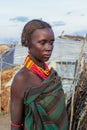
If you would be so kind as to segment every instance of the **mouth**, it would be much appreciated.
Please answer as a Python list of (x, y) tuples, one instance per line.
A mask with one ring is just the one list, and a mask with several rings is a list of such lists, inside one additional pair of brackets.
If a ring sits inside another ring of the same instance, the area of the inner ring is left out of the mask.
[(44, 58), (49, 59), (51, 55), (52, 54), (46, 54), (45, 53)]

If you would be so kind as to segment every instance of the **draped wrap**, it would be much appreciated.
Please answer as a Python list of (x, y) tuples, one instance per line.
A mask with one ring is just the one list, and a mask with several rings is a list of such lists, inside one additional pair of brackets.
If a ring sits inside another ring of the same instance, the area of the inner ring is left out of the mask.
[(61, 78), (58, 76), (55, 70), (51, 69), (51, 73), (47, 78), (47, 79), (43, 81), (41, 85), (36, 88), (32, 86), (31, 87), (30, 86), (28, 91), (26, 91), (24, 99), (25, 109), (25, 115), (24, 130), (68, 130), (68, 122), (66, 110), (65, 103), (65, 99), (64, 92), (62, 88)]

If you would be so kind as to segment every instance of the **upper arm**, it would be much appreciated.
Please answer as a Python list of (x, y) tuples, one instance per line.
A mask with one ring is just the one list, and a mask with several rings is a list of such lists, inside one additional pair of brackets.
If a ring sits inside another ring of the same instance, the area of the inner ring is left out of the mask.
[(11, 121), (17, 124), (19, 124), (23, 123), (23, 115), (24, 107), (23, 103), (24, 91), (24, 83), (23, 78), (19, 75), (15, 77), (12, 84), (11, 89), (11, 98), (10, 105), (11, 117)]

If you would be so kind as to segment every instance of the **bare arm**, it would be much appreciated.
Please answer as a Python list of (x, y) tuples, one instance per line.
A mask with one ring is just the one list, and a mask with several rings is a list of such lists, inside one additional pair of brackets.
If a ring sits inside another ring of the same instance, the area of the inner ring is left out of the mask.
[[(40, 86), (40, 85), (42, 82), (42, 80), (37, 76), (31, 72), (27, 70), (24, 68), (15, 76), (15, 77), (12, 84), (11, 89), (11, 100), (10, 104), (11, 112), (11, 121), (16, 124), (22, 124), (24, 121), (24, 94), (28, 87), (29, 89), (29, 85), (30, 87), (31, 85), (36, 87)], [(24, 127), (16, 128), (18, 127), (11, 126), (11, 130), (24, 130)], [(36, 81), (38, 82), (35, 82)]]
[[(15, 77), (12, 84), (11, 89), (11, 100), (10, 104), (11, 114), (11, 120), (13, 124), (23, 124), (23, 115), (24, 107), (23, 103), (24, 91), (24, 84), (23, 86), (24, 82), (21, 76), (21, 75), (19, 75)], [(11, 130), (22, 130), (23, 129), (23, 125), (22, 127), (18, 127), (11, 125)]]

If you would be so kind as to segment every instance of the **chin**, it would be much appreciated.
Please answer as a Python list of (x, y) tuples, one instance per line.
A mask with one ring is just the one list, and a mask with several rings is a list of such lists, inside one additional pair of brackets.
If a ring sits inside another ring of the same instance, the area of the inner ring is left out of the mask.
[(42, 61), (46, 62), (50, 59), (48, 58), (44, 58), (44, 60)]

